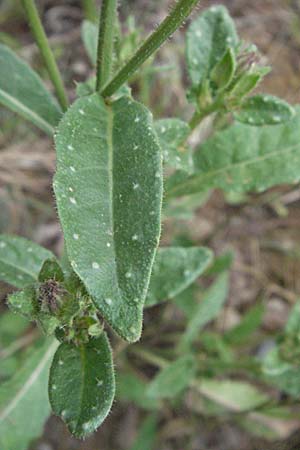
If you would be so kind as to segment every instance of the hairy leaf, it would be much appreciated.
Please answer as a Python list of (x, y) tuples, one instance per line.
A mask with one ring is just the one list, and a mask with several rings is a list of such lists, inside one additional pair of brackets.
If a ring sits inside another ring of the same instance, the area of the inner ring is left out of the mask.
[(228, 272), (220, 274), (212, 286), (204, 293), (203, 297), (199, 303), (197, 309), (194, 313), (194, 315), (189, 321), (185, 332), (182, 337), (181, 344), (182, 349), (196, 339), (198, 334), (203, 328), (206, 325), (211, 321), (216, 318), (226, 299), (228, 291)]
[(0, 279), (16, 287), (21, 288), (25, 287), (37, 281), (40, 270), (45, 260), (54, 257), (52, 253), (44, 248), (24, 238), (20, 237), (5, 235), (0, 235)]
[(69, 257), (73, 268), (83, 282), (103, 316), (125, 340), (134, 341), (140, 337), (142, 322), (142, 312), (149, 281), (151, 269), (159, 239), (162, 190), (161, 152), (153, 129), (150, 114), (144, 107), (131, 99), (123, 97), (110, 105), (106, 105), (98, 94), (76, 100), (60, 123), (56, 140), (58, 159), (58, 166), (54, 184), (59, 214), (64, 232)]
[(147, 391), (149, 396), (157, 398), (172, 398), (176, 396), (186, 388), (187, 388), (190, 382), (195, 376), (197, 367), (195, 357), (191, 355), (186, 355), (179, 358), (161, 370), (149, 385)]
[(286, 102), (279, 98), (269, 95), (256, 95), (245, 100), (242, 105), (239, 111), (235, 113), (235, 119), (249, 125), (254, 125), (258, 126), (265, 125), (277, 125), (291, 120), (295, 113), (294, 109)]
[(225, 7), (221, 6), (214, 6), (207, 10), (195, 20), (191, 24), (187, 32), (186, 51), (186, 55), (189, 74), (193, 84), (198, 85), (209, 77), (211, 71), (223, 56), (228, 47), (234, 48), (238, 44), (238, 39), (234, 23)]
[(170, 167), (187, 171), (190, 171), (192, 166), (192, 160), (190, 151), (183, 145), (190, 132), (190, 129), (187, 123), (184, 122), (179, 119), (173, 119), (162, 119), (155, 122), (155, 129), (161, 145), (164, 162)]
[(204, 247), (171, 247), (167, 248), (160, 248), (157, 253), (154, 264), (147, 296), (146, 301), (146, 306), (151, 306), (159, 303), (165, 300), (173, 298), (194, 282), (196, 278), (202, 274), (211, 262), (213, 256), (212, 251)]
[(7, 299), (7, 302), (11, 310), (31, 320), (35, 312), (34, 302), (36, 295), (36, 289), (32, 286), (28, 286), (23, 289), (15, 292), (9, 295)]
[(0, 64), (1, 68), (0, 75), (0, 103), (28, 120), (48, 134), (52, 135), (55, 127), (60, 119), (62, 112), (55, 99), (46, 88), (38, 75), (23, 61), (12, 51), (7, 47), (0, 44)]
[(105, 333), (96, 339), (92, 339), (89, 343), (76, 346), (74, 344), (64, 343), (60, 345), (55, 354), (50, 371), (49, 386), (49, 397), (52, 408), (55, 414), (59, 415), (66, 423), (71, 433), (80, 438), (84, 437), (95, 431), (105, 419), (111, 408), (115, 392), (115, 383), (112, 356), (110, 345)]
[(81, 37), (88, 55), (93, 65), (96, 65), (97, 55), (98, 32), (98, 27), (93, 23), (87, 20), (84, 20), (82, 24), (81, 31)]
[(35, 347), (29, 355), (22, 368), (10, 379), (1, 385), (0, 390), (0, 448), (4, 450), (27, 450), (31, 441), (39, 436), (42, 432), (44, 423), (50, 413), (50, 407), (47, 396), (47, 386), (49, 369), (52, 358), (58, 343), (48, 340)]
[(300, 124), (300, 109), (297, 107), (297, 113), (293, 119), (284, 124), (276, 126), (255, 127), (239, 124), (234, 125), (224, 131), (218, 133), (213, 137), (205, 142), (195, 153), (195, 173), (188, 177), (181, 174), (181, 177), (170, 179), (167, 194), (170, 196), (185, 195), (213, 188), (220, 188), (226, 191), (242, 192), (263, 191), (277, 184), (298, 182), (300, 178), (299, 170), (300, 158), (299, 128)]

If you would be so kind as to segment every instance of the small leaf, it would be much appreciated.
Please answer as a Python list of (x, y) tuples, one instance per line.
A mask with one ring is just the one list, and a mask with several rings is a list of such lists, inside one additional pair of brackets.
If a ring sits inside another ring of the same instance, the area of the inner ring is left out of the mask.
[(28, 286), (34, 283), (38, 280), (38, 275), (45, 260), (53, 257), (52, 253), (39, 245), (21, 237), (11, 236), (2, 234), (4, 235), (0, 235), (0, 279), (16, 287), (21, 288)]
[(224, 304), (228, 293), (228, 272), (220, 274), (214, 283), (204, 294), (202, 299), (199, 303), (194, 315), (189, 321), (185, 332), (182, 337), (181, 344), (181, 348), (184, 348), (194, 341), (197, 337), (202, 329), (211, 321), (216, 318)]
[(187, 171), (191, 171), (192, 163), (191, 153), (188, 149), (184, 147), (184, 143), (190, 132), (190, 128), (188, 124), (178, 119), (162, 119), (155, 122), (155, 130), (158, 136), (162, 150), (164, 162), (169, 167), (170, 167)]
[(259, 304), (251, 308), (243, 317), (240, 323), (225, 333), (224, 338), (226, 342), (232, 345), (240, 345), (244, 343), (252, 336), (260, 325), (261, 325), (265, 309), (263, 304)]
[(216, 86), (218, 90), (226, 88), (232, 80), (236, 69), (236, 59), (235, 54), (232, 49), (233, 48), (228, 48), (220, 61), (216, 65), (213, 69), (210, 77)]
[(295, 114), (294, 109), (286, 102), (276, 97), (268, 95), (257, 95), (248, 99), (243, 102), (239, 111), (235, 113), (235, 119), (246, 124), (259, 126), (264, 125), (277, 125), (289, 121)]
[(148, 395), (154, 398), (174, 398), (185, 389), (186, 389), (191, 381), (195, 376), (197, 367), (195, 357), (191, 355), (186, 355), (179, 358), (161, 370), (149, 385), (147, 391)]
[(199, 392), (206, 397), (234, 412), (243, 412), (250, 411), (271, 400), (268, 396), (250, 384), (245, 382), (232, 380), (201, 379), (201, 380), (193, 385)]
[(97, 58), (97, 54), (98, 32), (98, 27), (93, 23), (87, 20), (84, 20), (81, 27), (81, 37), (90, 60), (95, 67), (96, 64)]
[(56, 281), (60, 281), (60, 282), (64, 281), (64, 274), (59, 264), (56, 259), (48, 259), (44, 262), (38, 277), (39, 282), (45, 282), (49, 280), (49, 279), (53, 279)]
[(77, 437), (81, 438), (85, 437), (96, 430), (105, 419), (111, 408), (115, 392), (115, 385), (112, 356), (110, 345), (105, 333), (98, 338), (91, 339), (89, 343), (76, 346), (74, 344), (64, 343), (60, 345), (54, 357), (50, 372), (49, 385), (49, 397), (52, 408), (55, 414), (60, 416), (66, 423), (71, 433)]
[(146, 303), (147, 307), (155, 305), (163, 301), (174, 297), (184, 290), (198, 278), (202, 274), (212, 261), (213, 254), (208, 248), (202, 247), (170, 247), (168, 248), (160, 248), (157, 253), (154, 264), (147, 296)]
[(261, 81), (263, 77), (260, 73), (246, 73), (239, 77), (233, 86), (230, 92), (231, 96), (236, 99), (240, 100), (248, 94), (254, 90)]
[(189, 74), (193, 84), (198, 85), (208, 78), (212, 70), (221, 59), (228, 48), (233, 48), (238, 44), (238, 39), (234, 23), (227, 10), (224, 6), (214, 6), (207, 10), (197, 19), (193, 21), (187, 32), (186, 53)]
[(34, 287), (28, 286), (22, 290), (11, 294), (8, 296), (7, 301), (9, 308), (16, 313), (20, 314), (28, 319), (32, 319), (35, 312), (34, 302), (36, 297), (36, 291)]
[(139, 428), (138, 435), (133, 445), (130, 450), (155, 450), (154, 446), (156, 441), (158, 429), (157, 431), (157, 424), (158, 420), (156, 414), (152, 414), (145, 418)]
[(54, 97), (48, 92), (39, 76), (23, 61), (12, 51), (7, 47), (0, 44), (0, 64), (1, 68), (0, 77), (0, 103), (33, 123), (38, 127), (51, 136), (53, 136), (54, 128), (59, 122), (62, 113)]
[(261, 192), (275, 185), (283, 183), (294, 183), (299, 181), (300, 151), (299, 131), (300, 121), (300, 110), (298, 106), (294, 118), (284, 124), (276, 126), (254, 127), (241, 124), (236, 124), (216, 134), (197, 149), (194, 159), (195, 165), (195, 173), (189, 177), (181, 175), (179, 179), (178, 175), (173, 182), (171, 176), (168, 181), (167, 195), (171, 197), (190, 194), (213, 188), (219, 188), (225, 191), (244, 192)]
[(60, 123), (56, 140), (58, 163), (54, 186), (59, 214), (64, 232), (68, 254), (72, 267), (85, 285), (95, 304), (103, 316), (120, 336), (129, 341), (134, 341), (140, 338), (142, 323), (142, 313), (153, 261), (160, 234), (160, 220), (162, 196), (162, 179), (161, 152), (153, 128), (150, 114), (143, 106), (129, 98), (123, 97), (110, 105), (106, 104), (98, 94), (76, 100)]
[(52, 357), (58, 344), (50, 340), (39, 342), (30, 353), (25, 362), (23, 367), (10, 379), (0, 386), (0, 448), (4, 450), (26, 450), (32, 440), (38, 437), (42, 432), (44, 424), (50, 413), (50, 407), (47, 396), (47, 386), (49, 369)]

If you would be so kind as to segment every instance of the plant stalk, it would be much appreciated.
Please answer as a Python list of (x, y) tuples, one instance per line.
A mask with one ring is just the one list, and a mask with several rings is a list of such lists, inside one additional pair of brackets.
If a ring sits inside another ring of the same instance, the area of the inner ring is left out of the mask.
[(41, 54), (51, 80), (55, 89), (58, 100), (64, 112), (68, 107), (68, 102), (63, 83), (62, 79), (53, 54), (43, 27), (34, 0), (22, 0), (23, 6), (26, 12), (27, 18), (33, 34)]
[(114, 38), (115, 34), (115, 25), (117, 14), (117, 0), (102, 0), (99, 28), (97, 57), (97, 75), (96, 90), (100, 92), (105, 85), (110, 79), (113, 61)]
[(160, 25), (146, 40), (127, 63), (123, 66), (115, 76), (104, 88), (101, 92), (104, 97), (108, 97), (114, 94), (135, 72), (148, 58), (158, 50), (161, 46), (182, 24), (200, 0), (179, 0), (178, 2), (170, 13)]

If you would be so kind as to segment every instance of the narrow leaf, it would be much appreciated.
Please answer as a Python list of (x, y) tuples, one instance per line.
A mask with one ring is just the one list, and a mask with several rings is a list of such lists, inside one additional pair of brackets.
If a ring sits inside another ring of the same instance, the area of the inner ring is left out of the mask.
[(98, 339), (92, 339), (89, 343), (76, 346), (73, 344), (64, 343), (60, 345), (54, 357), (50, 372), (49, 385), (49, 397), (52, 408), (55, 414), (61, 416), (67, 425), (71, 433), (77, 437), (82, 438), (95, 431), (105, 419), (111, 408), (115, 392), (115, 385), (112, 356), (110, 345), (104, 332)]
[(198, 307), (193, 316), (188, 323), (184, 334), (181, 341), (181, 347), (183, 348), (195, 340), (202, 329), (206, 325), (218, 315), (226, 299), (228, 291), (228, 273), (225, 272), (220, 275), (211, 287), (205, 292), (201, 301), (199, 302)]
[(184, 142), (187, 138), (190, 132), (188, 124), (178, 119), (162, 119), (155, 122), (155, 130), (158, 136), (162, 150), (164, 162), (169, 167), (183, 170), (190, 171), (192, 166), (192, 160), (190, 151), (184, 146)]
[(33, 123), (38, 127), (51, 136), (61, 117), (61, 110), (56, 101), (46, 88), (38, 75), (23, 61), (12, 51), (7, 47), (0, 44), (0, 64), (1, 68), (0, 75), (0, 103)]
[(264, 125), (277, 125), (291, 120), (295, 113), (294, 109), (286, 102), (276, 97), (269, 95), (256, 95), (244, 101), (239, 111), (235, 113), (235, 119), (246, 124), (259, 126)]
[(190, 382), (194, 377), (196, 373), (196, 361), (194, 356), (190, 355), (186, 355), (179, 358), (175, 361), (171, 363), (166, 367), (162, 369), (149, 385), (147, 392), (149, 396), (156, 398), (174, 398), (186, 388), (187, 388)]
[(87, 20), (84, 20), (81, 27), (81, 37), (88, 55), (91, 61), (94, 66), (96, 65), (97, 57), (97, 45), (98, 31), (98, 27), (93, 23)]
[(245, 314), (240, 323), (225, 333), (224, 337), (227, 343), (234, 345), (240, 345), (244, 343), (252, 336), (260, 325), (261, 325), (265, 309), (263, 304), (260, 304), (253, 307)]
[(157, 253), (152, 273), (146, 301), (146, 306), (151, 306), (159, 303), (163, 301), (174, 297), (184, 290), (198, 278), (202, 274), (212, 261), (213, 254), (208, 248), (202, 247), (170, 247), (168, 248), (160, 248)]
[(152, 125), (152, 121), (149, 112), (141, 105), (128, 98), (123, 98), (107, 106), (98, 94), (76, 100), (60, 123), (56, 140), (58, 159), (58, 166), (54, 184), (59, 214), (62, 223), (69, 257), (73, 268), (83, 282), (103, 316), (120, 336), (129, 341), (135, 341), (141, 336), (142, 312), (149, 281), (151, 269), (160, 233), (160, 223), (162, 188), (161, 152)]
[(43, 425), (50, 413), (50, 407), (47, 396), (47, 387), (49, 368), (57, 343), (49, 340), (42, 344), (38, 345), (29, 355), (23, 367), (9, 380), (0, 386), (0, 448), (4, 450), (26, 450), (32, 440), (36, 438), (42, 433)]
[(238, 39), (234, 23), (227, 10), (224, 6), (214, 6), (207, 10), (195, 20), (193, 21), (188, 30), (186, 44), (186, 55), (189, 74), (193, 84), (198, 85), (208, 78), (212, 70), (220, 60), (229, 47), (233, 48), (238, 44)]
[(130, 450), (154, 450), (155, 448), (154, 446), (156, 441), (158, 429), (157, 431), (157, 422), (158, 422), (156, 414), (151, 414), (144, 420), (139, 428), (139, 431), (133, 446), (132, 446)]
[(5, 235), (0, 235), (0, 279), (16, 287), (21, 288), (25, 287), (37, 281), (38, 275), (45, 260), (54, 257), (51, 252), (36, 244), (26, 239), (20, 237)]
[(118, 373), (116, 387), (117, 385), (117, 397), (121, 400), (128, 402), (132, 402), (136, 405), (143, 409), (150, 410), (157, 410), (160, 406), (160, 402), (155, 398), (151, 397), (147, 395), (147, 382), (132, 373)]
[(168, 196), (172, 196), (189, 194), (213, 188), (218, 188), (228, 191), (240, 192), (263, 191), (277, 184), (298, 182), (300, 178), (299, 172), (300, 160), (300, 143), (299, 139), (300, 111), (298, 106), (296, 116), (287, 123), (276, 126), (254, 127), (241, 124), (234, 125), (224, 131), (218, 133), (213, 137), (205, 142), (195, 153), (195, 174), (189, 177), (185, 176), (169, 182)]

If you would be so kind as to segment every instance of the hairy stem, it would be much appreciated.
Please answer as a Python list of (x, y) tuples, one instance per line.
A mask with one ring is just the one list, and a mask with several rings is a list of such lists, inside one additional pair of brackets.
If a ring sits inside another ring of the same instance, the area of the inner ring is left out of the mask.
[(115, 29), (115, 25), (117, 13), (117, 0), (103, 0), (102, 3), (100, 18), (98, 42), (97, 59), (97, 77), (96, 90), (100, 92), (111, 76), (111, 72), (113, 60), (113, 53)]
[(178, 2), (170, 13), (161, 24), (146, 40), (127, 63), (123, 66), (113, 79), (105, 86), (101, 93), (105, 97), (113, 95), (135, 72), (150, 56), (158, 50), (161, 46), (181, 25), (190, 14), (193, 9), (200, 0), (179, 0)]
[(61, 106), (64, 111), (68, 108), (68, 102), (63, 83), (61, 76), (59, 71), (53, 54), (43, 27), (35, 4), (34, 0), (22, 0), (23, 5), (27, 15), (28, 21), (37, 44), (41, 53), (44, 62), (51, 80), (55, 89), (57, 97)]

